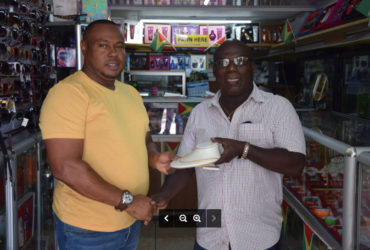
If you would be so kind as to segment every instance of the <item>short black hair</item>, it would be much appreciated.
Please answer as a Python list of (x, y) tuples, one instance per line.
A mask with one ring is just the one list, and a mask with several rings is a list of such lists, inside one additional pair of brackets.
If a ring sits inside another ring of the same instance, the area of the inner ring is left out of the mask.
[(239, 40), (235, 39), (231, 40), (227, 40), (222, 43), (215, 51), (214, 54), (214, 58), (216, 58), (217, 59), (220, 52), (227, 46), (234, 46), (239, 48), (247, 53), (252, 57), (253, 52), (254, 51), (243, 42)]
[(118, 26), (119, 25), (114, 22), (110, 20), (104, 19), (98, 19), (100, 20), (96, 20), (90, 23), (86, 28), (83, 34), (83, 40), (86, 40), (88, 34), (94, 26), (98, 25), (99, 24), (109, 24), (114, 25), (118, 27)]

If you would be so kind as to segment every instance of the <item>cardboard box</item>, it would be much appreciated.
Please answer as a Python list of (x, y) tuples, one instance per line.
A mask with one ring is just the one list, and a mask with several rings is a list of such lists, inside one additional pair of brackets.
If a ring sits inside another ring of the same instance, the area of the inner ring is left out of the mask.
[(157, 24), (144, 24), (144, 43), (146, 44), (150, 44), (153, 40), (155, 33), (157, 30), (163, 34), (166, 39), (170, 42), (171, 40), (171, 25)]
[(209, 45), (213, 45), (214, 44), (223, 37), (226, 37), (226, 29), (225, 25), (210, 25), (206, 26), (200, 26), (200, 34), (205, 35), (209, 35)]
[(199, 26), (193, 25), (176, 25), (172, 26), (172, 44), (176, 44), (176, 35), (187, 35), (187, 34), (191, 35), (200, 34), (199, 31)]

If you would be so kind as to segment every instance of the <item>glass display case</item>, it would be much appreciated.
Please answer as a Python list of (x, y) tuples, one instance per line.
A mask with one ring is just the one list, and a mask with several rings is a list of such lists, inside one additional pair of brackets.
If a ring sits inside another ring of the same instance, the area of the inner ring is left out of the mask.
[(138, 89), (138, 90), (142, 96), (155, 96), (180, 97), (186, 95), (186, 78), (185, 71), (130, 71), (127, 76), (128, 78), (128, 82)]
[(359, 173), (360, 179), (359, 177), (360, 183), (359, 181), (360, 194), (359, 207), (360, 221), (358, 222), (359, 226), (359, 235), (360, 249), (370, 249), (370, 153), (361, 153), (358, 159), (359, 161)]
[[(0, 154), (1, 159), (0, 161), (1, 167), (4, 171), (1, 176), (0, 180), (1, 184), (0, 193), (0, 249), (53, 249), (54, 239), (52, 223), (52, 216), (50, 199), (52, 191), (52, 186), (50, 186), (50, 175), (44, 175), (48, 166), (46, 160), (46, 156), (45, 149), (41, 141), (41, 136), (37, 133), (30, 133), (24, 131), (18, 135), (7, 138), (6, 151)], [(6, 153), (9, 157), (9, 162), (4, 156)]]
[[(370, 147), (366, 147), (369, 143), (370, 121), (362, 119), (349, 117), (334, 113), (316, 112), (299, 112), (304, 129), (307, 150), (306, 163), (302, 176), (298, 178), (284, 176), (284, 199), (294, 210), (303, 221), (303, 240), (306, 250), (314, 244), (323, 244), (330, 249), (369, 249), (370, 244), (369, 201), (369, 184), (368, 180), (370, 160), (369, 154), (363, 152), (370, 151)], [(315, 237), (321, 240), (312, 243)]]

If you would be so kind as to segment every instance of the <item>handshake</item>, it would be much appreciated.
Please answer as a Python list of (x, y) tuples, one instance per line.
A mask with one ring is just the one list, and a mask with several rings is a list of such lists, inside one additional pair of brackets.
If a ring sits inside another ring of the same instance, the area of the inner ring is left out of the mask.
[(131, 216), (138, 220), (142, 220), (144, 223), (144, 225), (148, 225), (151, 220), (153, 215), (158, 214), (159, 210), (161, 209), (165, 209), (167, 206), (170, 199), (170, 198), (163, 193), (159, 193), (152, 196), (153, 197), (149, 197), (142, 195), (135, 195), (132, 203), (126, 210), (127, 213)]

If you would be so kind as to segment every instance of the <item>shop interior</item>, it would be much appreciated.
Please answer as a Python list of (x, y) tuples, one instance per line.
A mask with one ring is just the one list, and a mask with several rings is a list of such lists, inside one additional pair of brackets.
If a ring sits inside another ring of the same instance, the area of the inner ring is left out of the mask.
[[(192, 108), (202, 101), (213, 96), (219, 90), (212, 71), (214, 50), (226, 39), (239, 39), (254, 50), (254, 81), (259, 88), (285, 97), (294, 105), (302, 123), (306, 140), (307, 164), (300, 178), (283, 176), (284, 194), (282, 209), (284, 219), (282, 233), (284, 249), (370, 249), (370, 27), (370, 3), (366, 0), (152, 0), (105, 0), (101, 8), (90, 8), (89, 1), (70, 1), (77, 5), (62, 9), (51, 0), (2, 0), (0, 4), (0, 149), (0, 249), (57, 249), (54, 232), (51, 206), (53, 189), (55, 182), (48, 163), (38, 124), (39, 113), (42, 102), (51, 87), (70, 74), (81, 69), (83, 59), (78, 45), (84, 28), (95, 18), (109, 18), (120, 25), (126, 42), (126, 66), (118, 80), (134, 86), (141, 94), (149, 116), (152, 137), (162, 151), (176, 152)], [(142, 228), (139, 250), (150, 249), (193, 249), (195, 234), (195, 227), (165, 228), (159, 226), (160, 217), (156, 216), (148, 226)], [(169, 203), (169, 209), (197, 209), (197, 191), (195, 178)], [(149, 195), (159, 191), (166, 177), (151, 169)], [(151, 46), (158, 30), (165, 36), (164, 46), (160, 48)]]

